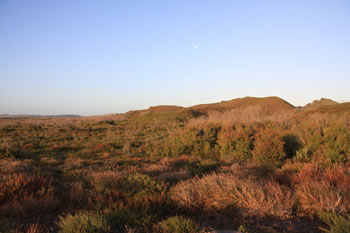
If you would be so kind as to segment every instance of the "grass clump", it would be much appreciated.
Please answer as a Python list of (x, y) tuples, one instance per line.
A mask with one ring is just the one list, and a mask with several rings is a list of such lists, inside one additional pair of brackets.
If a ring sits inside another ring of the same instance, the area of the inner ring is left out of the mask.
[(22, 218), (41, 217), (46, 215), (49, 213), (54, 213), (60, 205), (60, 201), (55, 197), (55, 187), (52, 183), (52, 178), (48, 178), (33, 174), (25, 173), (17, 173), (19, 174), (4, 175), (0, 175), (0, 217), (9, 217)]
[(192, 211), (203, 211), (215, 213), (220, 212), (229, 214), (234, 212), (239, 209), (242, 214), (246, 214), (258, 216), (268, 216), (289, 217), (292, 211), (294, 203), (294, 199), (289, 188), (279, 184), (272, 179), (268, 180), (254, 181), (231, 174), (214, 174), (206, 175), (201, 178), (196, 177), (190, 180), (181, 182), (172, 187), (170, 191), (170, 198), (182, 209), (186, 209)]
[(82, 211), (80, 212), (79, 212), (74, 215), (70, 215), (70, 214), (64, 217), (61, 216), (58, 225), (60, 228), (60, 233), (105, 233), (109, 232), (109, 227), (106, 220), (101, 214), (94, 212), (86, 212)]
[(347, 166), (341, 165), (335, 165), (329, 168), (323, 168), (315, 164), (305, 164), (303, 168), (296, 174), (292, 178), (295, 188), (295, 195), (301, 207), (301, 211), (310, 216), (314, 216), (320, 212), (325, 212), (341, 214), (350, 214), (350, 208), (349, 204), (350, 200), (350, 174)]
[(323, 221), (328, 225), (330, 229), (329, 230), (322, 228), (320, 229), (323, 230), (324, 232), (331, 233), (350, 233), (350, 218), (349, 216), (345, 216), (337, 215), (332, 213), (330, 214), (324, 213), (320, 213), (319, 216), (321, 219)]
[(190, 219), (182, 217), (183, 216), (172, 216), (174, 217), (170, 217), (167, 219), (162, 221), (158, 224), (159, 230), (160, 232), (165, 233), (195, 233), (200, 232), (200, 230), (199, 226)]

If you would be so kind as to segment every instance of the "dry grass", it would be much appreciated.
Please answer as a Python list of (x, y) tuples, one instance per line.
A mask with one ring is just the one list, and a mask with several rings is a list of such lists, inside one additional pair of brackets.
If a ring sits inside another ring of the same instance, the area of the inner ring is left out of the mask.
[(26, 173), (18, 173), (20, 174), (6, 175), (2, 175), (0, 178), (1, 181), (0, 186), (0, 210), (1, 215), (11, 217), (21, 217), (36, 216), (38, 217), (53, 211), (60, 203), (54, 195), (54, 188), (51, 183), (53, 179), (42, 178), (44, 177)]
[(323, 181), (316, 183), (302, 184), (297, 187), (296, 194), (303, 210), (304, 211), (311, 216), (315, 215), (320, 211), (329, 211), (342, 212), (347, 211), (347, 209), (344, 202), (343, 195), (341, 191), (336, 189), (331, 185), (328, 182)]
[(320, 168), (317, 164), (306, 164), (302, 170), (293, 176), (291, 181), (295, 183), (296, 191), (296, 196), (301, 206), (301, 210), (307, 215), (312, 216), (320, 212), (330, 212), (342, 214), (350, 213), (350, 174), (347, 166), (341, 165), (337, 165), (333, 167), (324, 169)]
[(30, 224), (28, 228), (25, 232), (28, 233), (44, 233), (48, 232), (48, 229), (47, 229), (39, 224), (37, 223), (32, 223), (34, 224)]
[(290, 217), (294, 202), (291, 190), (284, 186), (279, 185), (278, 183), (272, 180), (265, 182), (254, 181), (237, 176), (233, 174), (214, 174), (205, 176), (201, 178), (196, 178), (179, 183), (171, 189), (170, 194), (172, 199), (179, 207), (192, 210), (221, 211), (233, 210), (239, 208), (241, 214), (245, 214), (262, 217), (269, 216)]
[(218, 123), (226, 125), (229, 125), (241, 123), (259, 123), (272, 122), (276, 122), (286, 125), (284, 124), (290, 123), (294, 116), (294, 110), (286, 110), (279, 112), (267, 112), (264, 108), (257, 106), (253, 106), (242, 109), (235, 109), (223, 112), (217, 111), (210, 111), (207, 116), (204, 116), (190, 120), (189, 125), (194, 126), (201, 124), (208, 123)]

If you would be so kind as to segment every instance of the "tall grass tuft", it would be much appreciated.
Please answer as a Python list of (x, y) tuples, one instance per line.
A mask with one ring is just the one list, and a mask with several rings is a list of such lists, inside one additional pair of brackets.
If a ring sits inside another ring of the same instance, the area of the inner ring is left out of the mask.
[(337, 215), (333, 213), (329, 214), (325, 213), (320, 213), (319, 216), (321, 219), (323, 221), (328, 225), (330, 229), (329, 230), (327, 229), (321, 228), (324, 232), (331, 233), (350, 233), (350, 218), (349, 216), (345, 216)]
[(196, 211), (202, 210), (212, 212), (233, 212), (239, 209), (241, 214), (245, 214), (263, 217), (267, 216), (290, 217), (293, 209), (294, 202), (294, 198), (291, 191), (288, 187), (278, 184), (275, 180), (254, 181), (230, 174), (217, 174), (213, 173), (200, 178), (197, 177), (190, 180), (181, 182), (174, 186), (170, 191), (170, 195), (173, 201), (181, 208)]
[(190, 219), (182, 217), (183, 216), (172, 216), (174, 217), (170, 217), (167, 219), (162, 221), (158, 224), (159, 230), (162, 233), (196, 233), (200, 232), (200, 230), (199, 226)]

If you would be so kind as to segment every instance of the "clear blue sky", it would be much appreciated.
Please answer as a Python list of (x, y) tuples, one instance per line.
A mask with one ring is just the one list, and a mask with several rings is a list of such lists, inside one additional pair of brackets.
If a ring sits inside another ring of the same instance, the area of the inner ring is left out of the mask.
[(189, 106), (202, 103), (207, 103), (247, 96), (278, 96), (295, 105), (302, 105), (322, 97), (331, 98), (338, 101), (350, 99), (350, 1), (332, 0), (265, 0), (197, 0), (151, 1), (117, 0), (113, 1), (43, 0), (0, 0), (0, 114), (80, 114), (85, 115), (115, 113), (162, 104)]

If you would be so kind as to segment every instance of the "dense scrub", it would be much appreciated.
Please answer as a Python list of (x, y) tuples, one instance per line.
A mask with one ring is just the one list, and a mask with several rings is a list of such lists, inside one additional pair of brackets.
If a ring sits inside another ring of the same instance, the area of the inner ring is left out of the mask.
[(296, 110), (288, 105), (279, 112), (274, 108), (260, 108), (256, 106), (246, 108), (244, 101), (236, 104), (239, 109), (227, 109), (228, 101), (215, 106), (204, 105), (189, 109), (163, 106), (124, 114), (82, 118), (20, 118), (0, 119), (0, 232), (200, 232), (213, 232), (217, 230), (238, 230), (249, 232), (322, 232), (345, 232), (349, 225), (350, 204), (350, 112), (347, 105), (314, 107)]

